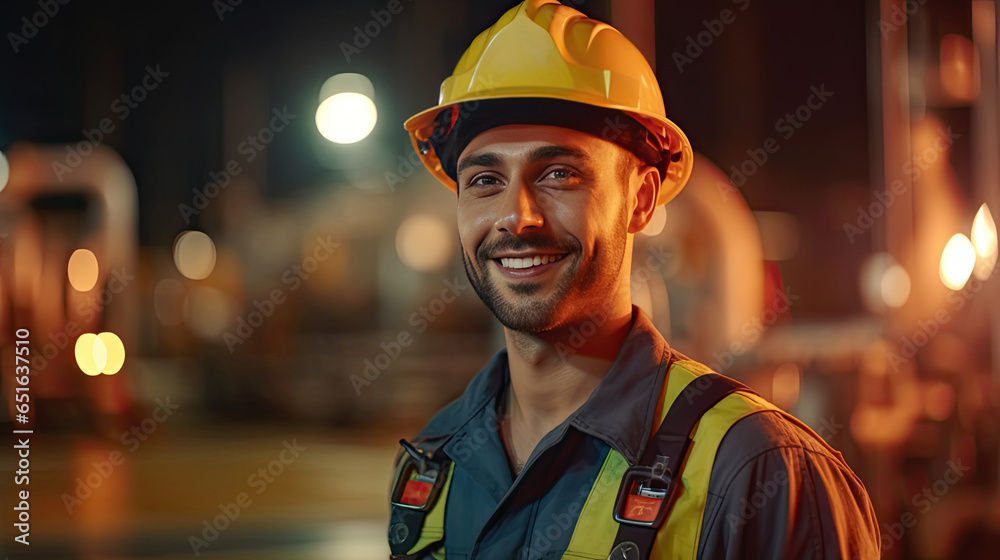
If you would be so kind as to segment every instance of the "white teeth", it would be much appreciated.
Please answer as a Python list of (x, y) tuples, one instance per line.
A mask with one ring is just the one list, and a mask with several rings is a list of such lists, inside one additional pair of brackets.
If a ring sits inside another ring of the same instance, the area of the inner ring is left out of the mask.
[(521, 269), (537, 266), (560, 260), (565, 255), (541, 255), (543, 256), (538, 256), (522, 258), (500, 258), (501, 264), (504, 268)]

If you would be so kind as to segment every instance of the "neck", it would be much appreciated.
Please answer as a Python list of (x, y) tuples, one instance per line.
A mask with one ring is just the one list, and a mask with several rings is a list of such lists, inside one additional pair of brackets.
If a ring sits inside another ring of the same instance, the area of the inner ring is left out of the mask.
[(511, 419), (535, 437), (530, 438), (536, 441), (558, 425), (584, 403), (611, 368), (631, 327), (632, 319), (630, 302), (625, 304), (603, 309), (601, 314), (542, 333), (529, 333), (505, 329), (510, 373), (510, 409)]

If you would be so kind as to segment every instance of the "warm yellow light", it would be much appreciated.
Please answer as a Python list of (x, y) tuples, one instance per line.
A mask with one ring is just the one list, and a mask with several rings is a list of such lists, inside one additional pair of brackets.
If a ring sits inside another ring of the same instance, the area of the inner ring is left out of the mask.
[(185, 231), (178, 235), (174, 244), (174, 262), (179, 272), (187, 278), (194, 280), (204, 279), (210, 275), (216, 263), (216, 248), (210, 237), (201, 231)]
[(9, 163), (2, 151), (0, 154), (0, 191), (4, 190), (8, 182), (9, 178)]
[(884, 302), (888, 307), (897, 308), (902, 307), (907, 301), (911, 291), (911, 283), (910, 278), (906, 270), (900, 264), (892, 264), (885, 270), (880, 283), (881, 296)]
[(98, 336), (93, 340), (92, 353), (94, 363), (99, 369), (99, 371), (103, 373), (105, 366), (106, 368), (108, 355), (107, 348), (103, 340)]
[(343, 92), (334, 95), (322, 101), (317, 109), (315, 119), (317, 127), (323, 137), (335, 143), (348, 144), (357, 142), (368, 136), (373, 129), (377, 121), (377, 109), (372, 99), (360, 93), (354, 92)]
[(107, 362), (107, 352), (104, 343), (94, 333), (86, 333), (79, 337), (75, 345), (75, 355), (77, 363), (81, 370), (86, 374), (90, 376), (95, 376), (101, 373)]
[(971, 234), (971, 242), (976, 252), (977, 260), (974, 272), (977, 279), (984, 281), (990, 277), (997, 263), (998, 251), (998, 239), (996, 225), (987, 204), (983, 204), (979, 209), (974, 219)]
[(957, 291), (963, 288), (971, 275), (976, 261), (976, 253), (970, 240), (964, 234), (955, 234), (946, 245), (942, 253), (939, 270), (940, 279), (949, 289)]
[(867, 310), (884, 315), (890, 308), (900, 308), (908, 301), (912, 288), (912, 283), (907, 270), (900, 265), (892, 255), (886, 252), (878, 252), (870, 255), (862, 264), (859, 277), (861, 294)]
[(666, 224), (667, 217), (665, 204), (656, 207), (650, 221), (641, 233), (648, 236), (657, 236), (662, 232)]
[(71, 256), (68, 262), (67, 271), (70, 284), (76, 290), (80, 292), (86, 292), (92, 289), (96, 284), (99, 274), (99, 266), (98, 261), (94, 253), (87, 249), (77, 249)]
[(105, 364), (102, 369), (102, 373), (109, 375), (113, 375), (120, 371), (124, 363), (125, 357), (125, 351), (124, 346), (121, 340), (116, 334), (109, 332), (103, 332), (98, 335), (95, 348), (99, 342), (105, 349)]
[(452, 247), (452, 232), (443, 221), (433, 216), (425, 214), (414, 214), (405, 219), (397, 231), (395, 243), (397, 254), (402, 262), (411, 269), (419, 271), (431, 271), (443, 268), (451, 257)]

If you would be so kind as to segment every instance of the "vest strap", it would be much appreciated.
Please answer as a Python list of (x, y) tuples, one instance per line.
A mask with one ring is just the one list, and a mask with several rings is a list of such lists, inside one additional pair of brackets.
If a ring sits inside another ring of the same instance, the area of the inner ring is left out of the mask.
[(629, 468), (623, 476), (614, 510), (614, 517), (619, 526), (609, 560), (645, 560), (649, 558), (657, 532), (666, 519), (677, 496), (683, 463), (691, 443), (691, 435), (702, 416), (727, 396), (738, 391), (755, 394), (750, 388), (734, 380), (715, 373), (706, 373), (688, 383), (673, 402), (638, 464)]

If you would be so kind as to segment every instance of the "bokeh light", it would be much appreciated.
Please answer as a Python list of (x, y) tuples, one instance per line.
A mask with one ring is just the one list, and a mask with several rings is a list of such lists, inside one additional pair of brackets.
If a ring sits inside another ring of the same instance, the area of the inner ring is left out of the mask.
[(402, 262), (411, 269), (423, 272), (441, 269), (447, 264), (452, 252), (452, 232), (442, 220), (431, 215), (418, 213), (408, 217), (402, 222), (397, 231), (395, 242), (397, 254)]
[(869, 256), (862, 265), (859, 277), (861, 292), (866, 308), (875, 313), (884, 313), (889, 308), (898, 308), (903, 306), (908, 300), (911, 294), (912, 282), (909, 273), (888, 252), (878, 252)]
[(949, 289), (957, 291), (963, 288), (971, 275), (976, 262), (976, 253), (970, 240), (964, 234), (955, 234), (946, 245), (942, 253), (939, 270), (939, 275), (942, 281)]
[(9, 165), (8, 161), (2, 151), (0, 151), (0, 191), (4, 190), (8, 182), (9, 178)]
[(316, 124), (319, 131), (324, 138), (333, 142), (343, 144), (350, 144), (360, 141), (369, 135), (377, 122), (377, 110), (373, 101), (365, 95), (354, 92), (343, 92), (332, 96), (321, 102), (316, 112)]
[(107, 362), (107, 350), (103, 341), (96, 335), (92, 333), (85, 333), (78, 338), (75, 345), (75, 355), (78, 366), (84, 373), (90, 376), (96, 376), (100, 374), (104, 368)]
[(124, 364), (125, 356), (124, 344), (116, 334), (109, 332), (103, 332), (96, 335), (92, 333), (85, 333), (77, 339), (74, 350), (77, 364), (84, 373), (90, 376), (96, 376), (102, 374), (113, 375), (119, 372)]
[(70, 285), (76, 290), (80, 292), (86, 292), (92, 289), (96, 285), (99, 274), (99, 264), (97, 259), (93, 252), (87, 249), (78, 249), (72, 253), (69, 259), (67, 269)]
[(199, 231), (184, 231), (175, 239), (173, 254), (176, 267), (183, 276), (192, 280), (200, 280), (209, 276), (214, 268), (217, 256), (215, 245), (208, 235)]
[(883, 301), (888, 307), (899, 308), (903, 306), (909, 298), (911, 290), (911, 282), (910, 277), (905, 268), (898, 264), (891, 264), (885, 271), (882, 276), (880, 284), (881, 297)]
[(996, 225), (987, 205), (983, 204), (979, 209), (974, 219), (971, 234), (971, 242), (976, 252), (977, 260), (974, 272), (977, 279), (984, 281), (990, 277), (997, 263), (998, 249), (998, 241)]
[[(117, 335), (111, 332), (103, 332), (97, 335), (97, 342), (101, 342), (105, 350), (105, 363), (101, 371), (107, 375), (113, 375), (119, 372), (124, 364), (125, 356), (125, 351), (123, 343)], [(97, 351), (95, 349), (95, 357)]]

